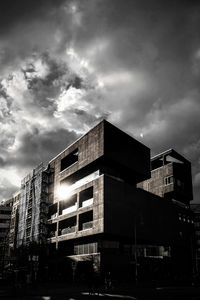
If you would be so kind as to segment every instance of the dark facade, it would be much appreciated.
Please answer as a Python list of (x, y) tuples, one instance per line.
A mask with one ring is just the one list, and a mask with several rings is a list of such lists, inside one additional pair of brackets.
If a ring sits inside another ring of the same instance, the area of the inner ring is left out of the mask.
[(194, 267), (196, 274), (199, 280), (200, 276), (200, 204), (191, 204), (191, 209), (194, 215), (194, 226), (195, 230), (194, 235), (195, 235), (194, 240), (195, 241), (194, 246)]

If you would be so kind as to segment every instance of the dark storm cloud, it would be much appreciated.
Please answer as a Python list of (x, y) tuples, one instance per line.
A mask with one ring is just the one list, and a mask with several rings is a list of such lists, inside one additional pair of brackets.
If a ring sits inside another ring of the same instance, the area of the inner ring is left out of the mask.
[(51, 159), (60, 152), (73, 142), (79, 137), (74, 131), (70, 132), (66, 129), (62, 129), (48, 132), (44, 133), (40, 133), (39, 129), (35, 128), (32, 128), (32, 132), (30, 132), (24, 135), (21, 140), (21, 146), (15, 154), (15, 157), (10, 157), (8, 162), (13, 164), (15, 166), (25, 168), (30, 168), (30, 170), (41, 162), (47, 163)]
[[(200, 187), (200, 141), (199, 104), (200, 90), (199, 86), (200, 70), (200, 37), (199, 32), (200, 24), (199, 1), (170, 0), (125, 0), (115, 0), (33, 1), (0, 1), (0, 79), (7, 78), (6, 83), (0, 85), (0, 123), (2, 164), (18, 169), (21, 175), (23, 169), (32, 168), (41, 161), (54, 156), (70, 142), (103, 117), (114, 123), (152, 148), (152, 155), (171, 147), (175, 148), (192, 161), (195, 192)], [(4, 180), (5, 188), (8, 182)]]
[(62, 0), (55, 0), (57, 1), (49, 0), (42, 0), (38, 1), (32, 0), (19, 0), (15, 1), (11, 0), (1, 0), (0, 3), (0, 34), (2, 33), (6, 33), (7, 31), (18, 23), (23, 22), (29, 21), (33, 18), (40, 18), (45, 16), (51, 12), (51, 8), (57, 7), (61, 5), (64, 1)]

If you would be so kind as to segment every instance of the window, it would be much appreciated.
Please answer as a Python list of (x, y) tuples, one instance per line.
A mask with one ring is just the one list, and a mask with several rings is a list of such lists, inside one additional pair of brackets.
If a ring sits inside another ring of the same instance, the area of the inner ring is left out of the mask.
[(87, 254), (97, 253), (97, 243), (87, 243), (89, 244), (75, 245), (74, 248), (74, 252), (76, 255)]
[(94, 186), (90, 187), (80, 192), (79, 201), (79, 206), (81, 207), (85, 207), (93, 204), (93, 187)]
[(59, 235), (62, 235), (74, 233), (76, 232), (76, 216), (60, 221), (59, 224)]
[(85, 230), (93, 228), (93, 211), (89, 211), (84, 213), (83, 213), (79, 215), (79, 230), (82, 231), (80, 230)]
[(165, 177), (164, 180), (165, 185), (168, 185), (173, 183), (174, 181), (173, 176), (167, 176), (169, 177)]
[(73, 151), (68, 155), (61, 160), (61, 171), (62, 171), (69, 167), (73, 164), (78, 161), (78, 149), (76, 149)]

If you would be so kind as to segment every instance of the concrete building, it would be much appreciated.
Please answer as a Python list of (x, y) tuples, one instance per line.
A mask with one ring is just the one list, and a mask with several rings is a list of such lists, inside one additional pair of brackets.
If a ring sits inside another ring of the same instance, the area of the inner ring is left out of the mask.
[(173, 199), (179, 201), (188, 205), (193, 198), (192, 185), (191, 167), (191, 163), (173, 149), (171, 149), (166, 151), (151, 158), (151, 177), (147, 180), (139, 184), (138, 186), (152, 193), (164, 198), (169, 199)]
[(195, 249), (194, 258), (194, 268), (198, 278), (200, 279), (200, 204), (191, 204), (191, 209), (194, 215), (194, 226), (195, 230), (194, 235), (195, 233), (195, 238), (194, 251)]
[(20, 191), (18, 191), (13, 194), (13, 203), (11, 213), (10, 227), (9, 236), (9, 247), (11, 256), (12, 256), (12, 252), (16, 249), (17, 237), (18, 229), (19, 215), (18, 206), (19, 208), (20, 195)]
[[(119, 240), (132, 238), (133, 232), (129, 230), (133, 220), (132, 210), (130, 200), (132, 194), (125, 196), (124, 189), (135, 189), (136, 183), (149, 177), (150, 173), (149, 159), (150, 155), (150, 150), (145, 146), (104, 120), (50, 162), (50, 168), (55, 170), (54, 177), (52, 184), (54, 193), (51, 198), (51, 203), (49, 207), (49, 220), (50, 238), (52, 253), (56, 250), (60, 253), (60, 257), (68, 258), (66, 264), (71, 260), (76, 264), (79, 271), (87, 266), (89, 268), (93, 267), (97, 270), (104, 270), (111, 267), (106, 266), (106, 262), (115, 256), (121, 246)], [(126, 222), (120, 221), (126, 216)]]
[(6, 265), (8, 264), (9, 260), (9, 234), (10, 224), (12, 205), (12, 199), (9, 199), (0, 205), (0, 276), (2, 276), (2, 273)]
[[(173, 240), (174, 262), (176, 269), (180, 272), (179, 276), (182, 274), (191, 272), (192, 259), (194, 260), (195, 251), (194, 242), (194, 219), (193, 214), (190, 208), (190, 202), (193, 198), (191, 168), (191, 163), (186, 159), (174, 150), (170, 149), (151, 158), (151, 176), (149, 179), (142, 182), (137, 185), (138, 187), (158, 196), (162, 198), (159, 200), (163, 203), (167, 203), (172, 206), (173, 214), (175, 214), (175, 219), (169, 214), (171, 225), (177, 233), (177, 237)], [(194, 273), (194, 267), (192, 272)]]
[[(23, 180), (19, 198), (16, 194), (16, 207), (19, 200), (18, 210), (19, 220), (17, 228), (17, 235), (10, 235), (10, 244), (20, 249), (24, 246), (28, 247), (32, 258), (37, 256), (42, 275), (47, 272), (49, 279), (74, 279), (81, 280), (93, 272), (104, 277), (110, 272), (117, 278), (141, 280), (179, 278), (185, 278), (190, 276), (192, 271), (191, 262), (191, 243), (192, 219), (189, 208), (189, 202), (192, 197), (191, 168), (190, 163), (172, 149), (150, 160), (150, 149), (108, 122), (104, 120), (50, 161), (46, 168), (37, 168), (27, 177)], [(45, 253), (29, 247), (33, 244), (37, 244), (40, 249), (45, 249)], [(17, 210), (13, 205), (13, 220)], [(17, 226), (12, 223), (12, 234)]]
[[(23, 179), (21, 185), (19, 201), (18, 210), (18, 220), (17, 239), (16, 243), (18, 248), (23, 245), (27, 246), (31, 243), (44, 243), (46, 240), (47, 229), (46, 227), (47, 223), (48, 201), (48, 174), (46, 170), (45, 171), (42, 163), (37, 168), (33, 169), (33, 171)], [(13, 213), (17, 209), (13, 206)]]
[[(49, 208), (49, 239), (52, 258), (57, 252), (59, 255), (61, 268), (58, 270), (63, 277), (71, 259), (76, 274), (85, 273), (87, 264), (88, 270), (94, 269), (103, 273), (111, 271), (115, 276), (119, 275), (123, 276), (127, 274), (141, 278), (150, 277), (159, 277), (162, 272), (166, 278), (170, 274), (179, 277), (191, 274), (191, 240), (192, 220), (189, 209), (185, 203), (189, 203), (191, 192), (191, 173), (190, 164), (181, 156), (172, 150), (156, 157), (156, 161), (164, 156), (164, 169), (168, 168), (167, 176), (171, 176), (170, 170), (181, 173), (181, 168), (178, 164), (184, 162), (188, 173), (185, 178), (180, 177), (185, 184), (184, 191), (177, 192), (173, 189), (168, 191), (179, 200), (172, 201), (164, 201), (162, 197), (167, 194), (163, 181), (166, 176), (164, 172), (160, 172), (154, 177), (155, 169), (150, 172), (150, 149), (140, 143), (106, 121), (103, 121), (76, 142), (61, 153), (50, 162), (50, 168), (55, 170), (51, 189), (55, 192), (51, 196), (51, 202)], [(155, 194), (142, 190), (148, 182), (152, 182), (156, 190)], [(187, 224), (179, 220), (187, 213)], [(176, 156), (173, 162), (168, 160), (171, 155)], [(160, 180), (163, 187), (157, 192)], [(181, 202), (179, 196), (184, 195)], [(136, 267), (139, 260), (140, 267)]]

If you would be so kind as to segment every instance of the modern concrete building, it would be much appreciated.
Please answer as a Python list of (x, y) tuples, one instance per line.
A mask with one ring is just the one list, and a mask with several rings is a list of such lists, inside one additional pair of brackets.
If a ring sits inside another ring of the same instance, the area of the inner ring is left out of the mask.
[[(192, 194), (191, 185), (191, 171), (189, 162), (173, 150), (167, 152), (156, 157), (151, 161), (162, 161), (162, 171), (157, 172), (154, 168), (150, 173), (150, 149), (106, 121), (103, 121), (52, 160), (49, 164), (51, 169), (55, 171), (51, 189), (53, 191), (49, 208), (49, 239), (52, 258), (57, 251), (61, 264), (60, 273), (64, 276), (71, 260), (73, 267), (78, 275), (94, 268), (102, 273), (111, 272), (116, 275), (124, 276), (124, 279), (127, 273), (133, 277), (137, 276), (141, 278), (150, 277), (159, 277), (161, 273), (165, 277), (170, 276), (185, 277), (191, 273), (191, 242), (192, 220), (191, 214), (187, 205)], [(185, 184), (184, 190), (174, 189), (175, 183), (166, 190), (165, 185), (165, 178), (180, 173), (182, 175), (175, 177)], [(151, 181), (155, 194), (149, 188), (147, 192), (141, 188)], [(162, 201), (164, 196), (168, 196), (168, 192), (179, 200), (172, 201), (169, 196), (168, 201)], [(182, 164), (187, 174), (183, 176)], [(175, 156), (174, 161), (170, 161), (171, 155)], [(188, 224), (183, 221), (186, 214)], [(139, 261), (140, 267), (136, 267)]]
[(10, 199), (1, 204), (0, 207), (0, 276), (2, 276), (1, 272), (3, 271), (4, 267), (8, 264), (9, 260), (9, 234), (10, 224), (12, 205), (12, 199)]
[[(54, 193), (51, 198), (51, 203), (49, 207), (49, 223), (51, 248), (58, 251), (60, 255), (66, 258), (66, 265), (71, 260), (77, 265), (77, 269), (85, 269), (86, 264), (90, 269), (93, 265), (96, 270), (104, 270), (112, 268), (105, 263), (109, 261), (113, 268), (114, 264), (113, 258), (117, 253), (119, 262), (120, 255), (119, 250), (121, 246), (120, 241), (122, 239), (129, 240), (133, 235), (133, 227), (131, 227), (134, 215), (132, 213), (131, 193), (135, 188), (138, 182), (147, 178), (150, 176), (150, 150), (146, 147), (125, 133), (115, 127), (106, 121), (102, 122), (52, 160), (50, 163), (50, 168), (55, 170), (54, 177), (52, 184)], [(128, 194), (124, 191), (129, 189)]]
[(192, 184), (191, 167), (191, 163), (186, 159), (174, 150), (172, 149), (166, 151), (151, 158), (151, 177), (138, 185), (138, 186), (145, 190), (157, 195), (166, 199), (173, 199), (188, 205), (193, 198)]
[[(31, 258), (37, 255), (41, 273), (48, 273), (49, 278), (66, 280), (72, 278), (78, 279), (85, 278), (93, 272), (104, 277), (109, 271), (117, 278), (129, 278), (142, 280), (178, 278), (185, 278), (191, 275), (192, 244), (191, 235), (193, 225), (192, 218), (189, 208), (189, 202), (192, 198), (191, 167), (189, 162), (173, 150), (161, 154), (150, 160), (150, 149), (108, 122), (104, 120), (97, 125), (50, 161), (46, 168), (36, 168), (22, 183), (20, 197), (16, 195), (16, 204), (19, 200), (19, 220), (17, 238), (10, 238), (10, 245), (16, 244), (18, 249), (36, 243), (40, 249), (45, 249), (46, 255), (32, 247)], [(13, 205), (13, 220), (16, 211)], [(12, 233), (16, 226), (12, 223)]]

